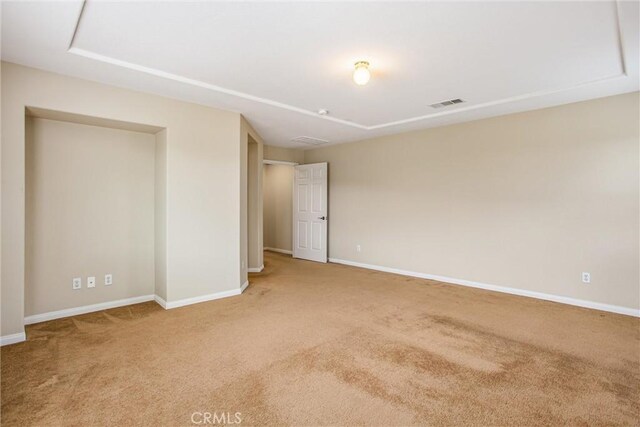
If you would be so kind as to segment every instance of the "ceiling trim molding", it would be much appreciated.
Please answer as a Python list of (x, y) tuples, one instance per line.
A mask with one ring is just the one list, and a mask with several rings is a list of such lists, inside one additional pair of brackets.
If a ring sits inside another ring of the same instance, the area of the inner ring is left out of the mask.
[(515, 96), (487, 102), (454, 109), (438, 113), (410, 118), (366, 127), (367, 130), (375, 130), (393, 126), (405, 124), (458, 113), (468, 111), (505, 104), (513, 102), (525, 100), (538, 97), (556, 94), (576, 89), (598, 83), (626, 78), (624, 77), (628, 76), (625, 73), (609, 76), (572, 85), (568, 87), (562, 88), (537, 91)]
[(87, 2), (87, 0), (82, 0), (82, 1), (78, 15), (75, 25), (67, 50), (68, 50), (73, 46), (79, 27)]
[(136, 64), (96, 53), (75, 47), (70, 47), (67, 52), (80, 56), (102, 62), (170, 80), (237, 97), (306, 115), (366, 130), (370, 127), (329, 116), (320, 116), (314, 112), (269, 99), (259, 97), (230, 89), (218, 86), (198, 80), (167, 72), (157, 69)]
[(565, 87), (531, 92), (497, 100), (465, 106), (449, 110), (369, 126), (325, 115), (321, 116), (314, 111), (308, 110), (288, 104), (219, 86), (199, 80), (114, 58), (74, 46), (81, 22), (88, 0), (83, 0), (76, 23), (67, 51), (69, 53), (97, 61), (189, 85), (237, 97), (316, 118), (367, 131), (376, 130), (465, 112), (555, 94), (573, 90), (594, 84), (620, 79), (628, 77), (627, 73), (619, 6), (620, 0), (615, 0), (615, 16), (619, 57), (622, 73), (587, 81)]

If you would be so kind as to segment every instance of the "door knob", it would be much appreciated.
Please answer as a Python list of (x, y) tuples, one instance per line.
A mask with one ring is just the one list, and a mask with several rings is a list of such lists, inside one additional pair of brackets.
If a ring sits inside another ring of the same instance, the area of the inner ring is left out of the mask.
[(326, 217), (324, 216), (317, 218), (321, 220), (326, 220)]

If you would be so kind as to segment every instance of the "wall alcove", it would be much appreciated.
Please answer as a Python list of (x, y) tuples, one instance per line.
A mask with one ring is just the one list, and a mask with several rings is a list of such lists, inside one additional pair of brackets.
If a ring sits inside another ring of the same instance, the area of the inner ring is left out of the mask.
[[(153, 299), (154, 295), (166, 298), (166, 134), (165, 128), (28, 107), (25, 112), (25, 323), (37, 322), (48, 313), (117, 301), (134, 302)], [(81, 289), (72, 289), (73, 278), (81, 278)], [(95, 277), (95, 287), (88, 288), (88, 277)], [(109, 286), (105, 277), (112, 274), (113, 283)]]

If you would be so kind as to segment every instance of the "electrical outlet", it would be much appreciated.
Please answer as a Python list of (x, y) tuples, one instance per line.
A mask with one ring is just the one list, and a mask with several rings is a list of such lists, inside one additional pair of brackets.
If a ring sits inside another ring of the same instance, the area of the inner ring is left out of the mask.
[(591, 277), (589, 272), (582, 272), (582, 282), (587, 284), (591, 282)]
[(96, 284), (96, 278), (93, 276), (87, 278), (87, 287), (90, 288), (95, 288)]
[(361, 252), (361, 245), (356, 245), (356, 248), (357, 252)]
[(113, 275), (111, 274), (106, 274), (104, 278), (104, 283), (107, 287), (108, 286), (113, 284)]
[(77, 290), (81, 289), (82, 285), (82, 281), (81, 278), (73, 278), (72, 283), (72, 288), (73, 290)]

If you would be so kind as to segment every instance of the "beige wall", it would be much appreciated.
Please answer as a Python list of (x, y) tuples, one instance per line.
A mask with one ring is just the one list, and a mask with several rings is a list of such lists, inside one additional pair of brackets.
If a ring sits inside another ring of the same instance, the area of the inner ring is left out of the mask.
[(263, 263), (263, 255), (262, 216), (263, 204), (261, 188), (262, 188), (262, 175), (263, 141), (244, 117), (241, 116), (240, 127), (240, 135), (241, 139), (240, 150), (241, 165), (240, 174), (240, 198), (241, 202), (240, 231), (241, 240), (240, 251), (240, 257), (244, 266), (240, 270), (242, 284), (248, 281), (248, 268), (259, 268)]
[(167, 130), (163, 129), (155, 134), (155, 148), (154, 194), (155, 198), (154, 203), (155, 208), (154, 237), (155, 244), (154, 259), (155, 285), (154, 287), (156, 295), (165, 300), (167, 299), (167, 247), (166, 243), (167, 235), (167, 217), (166, 213), (167, 197)]
[(293, 149), (274, 146), (264, 145), (264, 159), (270, 160), (291, 162), (300, 164), (304, 163), (304, 154), (305, 152), (301, 149)]
[[(25, 316), (40, 314), (75, 307), (146, 295), (154, 294), (154, 188), (155, 136), (151, 134), (28, 117), (26, 123), (26, 248), (25, 271)], [(73, 277), (82, 277), (82, 290), (72, 290), (71, 283)], [(114, 282), (112, 286), (104, 286), (104, 275), (108, 273), (113, 274)], [(96, 276), (96, 288), (87, 289), (87, 276)]]
[[(539, 292), (637, 309), (640, 305), (639, 286), (639, 123), (638, 93), (634, 93), (467, 123), (305, 151), (305, 163), (329, 161), (329, 255), (334, 258)], [(591, 284), (581, 283), (581, 272), (591, 272)]]
[(292, 200), (294, 169), (293, 166), (285, 165), (270, 165), (266, 164), (264, 168), (263, 190), (264, 198), (264, 247), (271, 248), (292, 251)]
[(262, 246), (262, 207), (260, 191), (262, 180), (259, 174), (262, 170), (262, 159), (260, 155), (259, 144), (250, 134), (248, 137), (248, 176), (247, 210), (248, 254), (248, 264), (249, 268), (260, 269), (263, 263)]
[(25, 247), (25, 106), (166, 128), (166, 299), (170, 302), (193, 297), (202, 297), (224, 291), (238, 290), (242, 283), (240, 275), (241, 232), (241, 118), (239, 114), (118, 88), (2, 62), (2, 130), (2, 223), (1, 332), (2, 336), (23, 332), (24, 307)]

